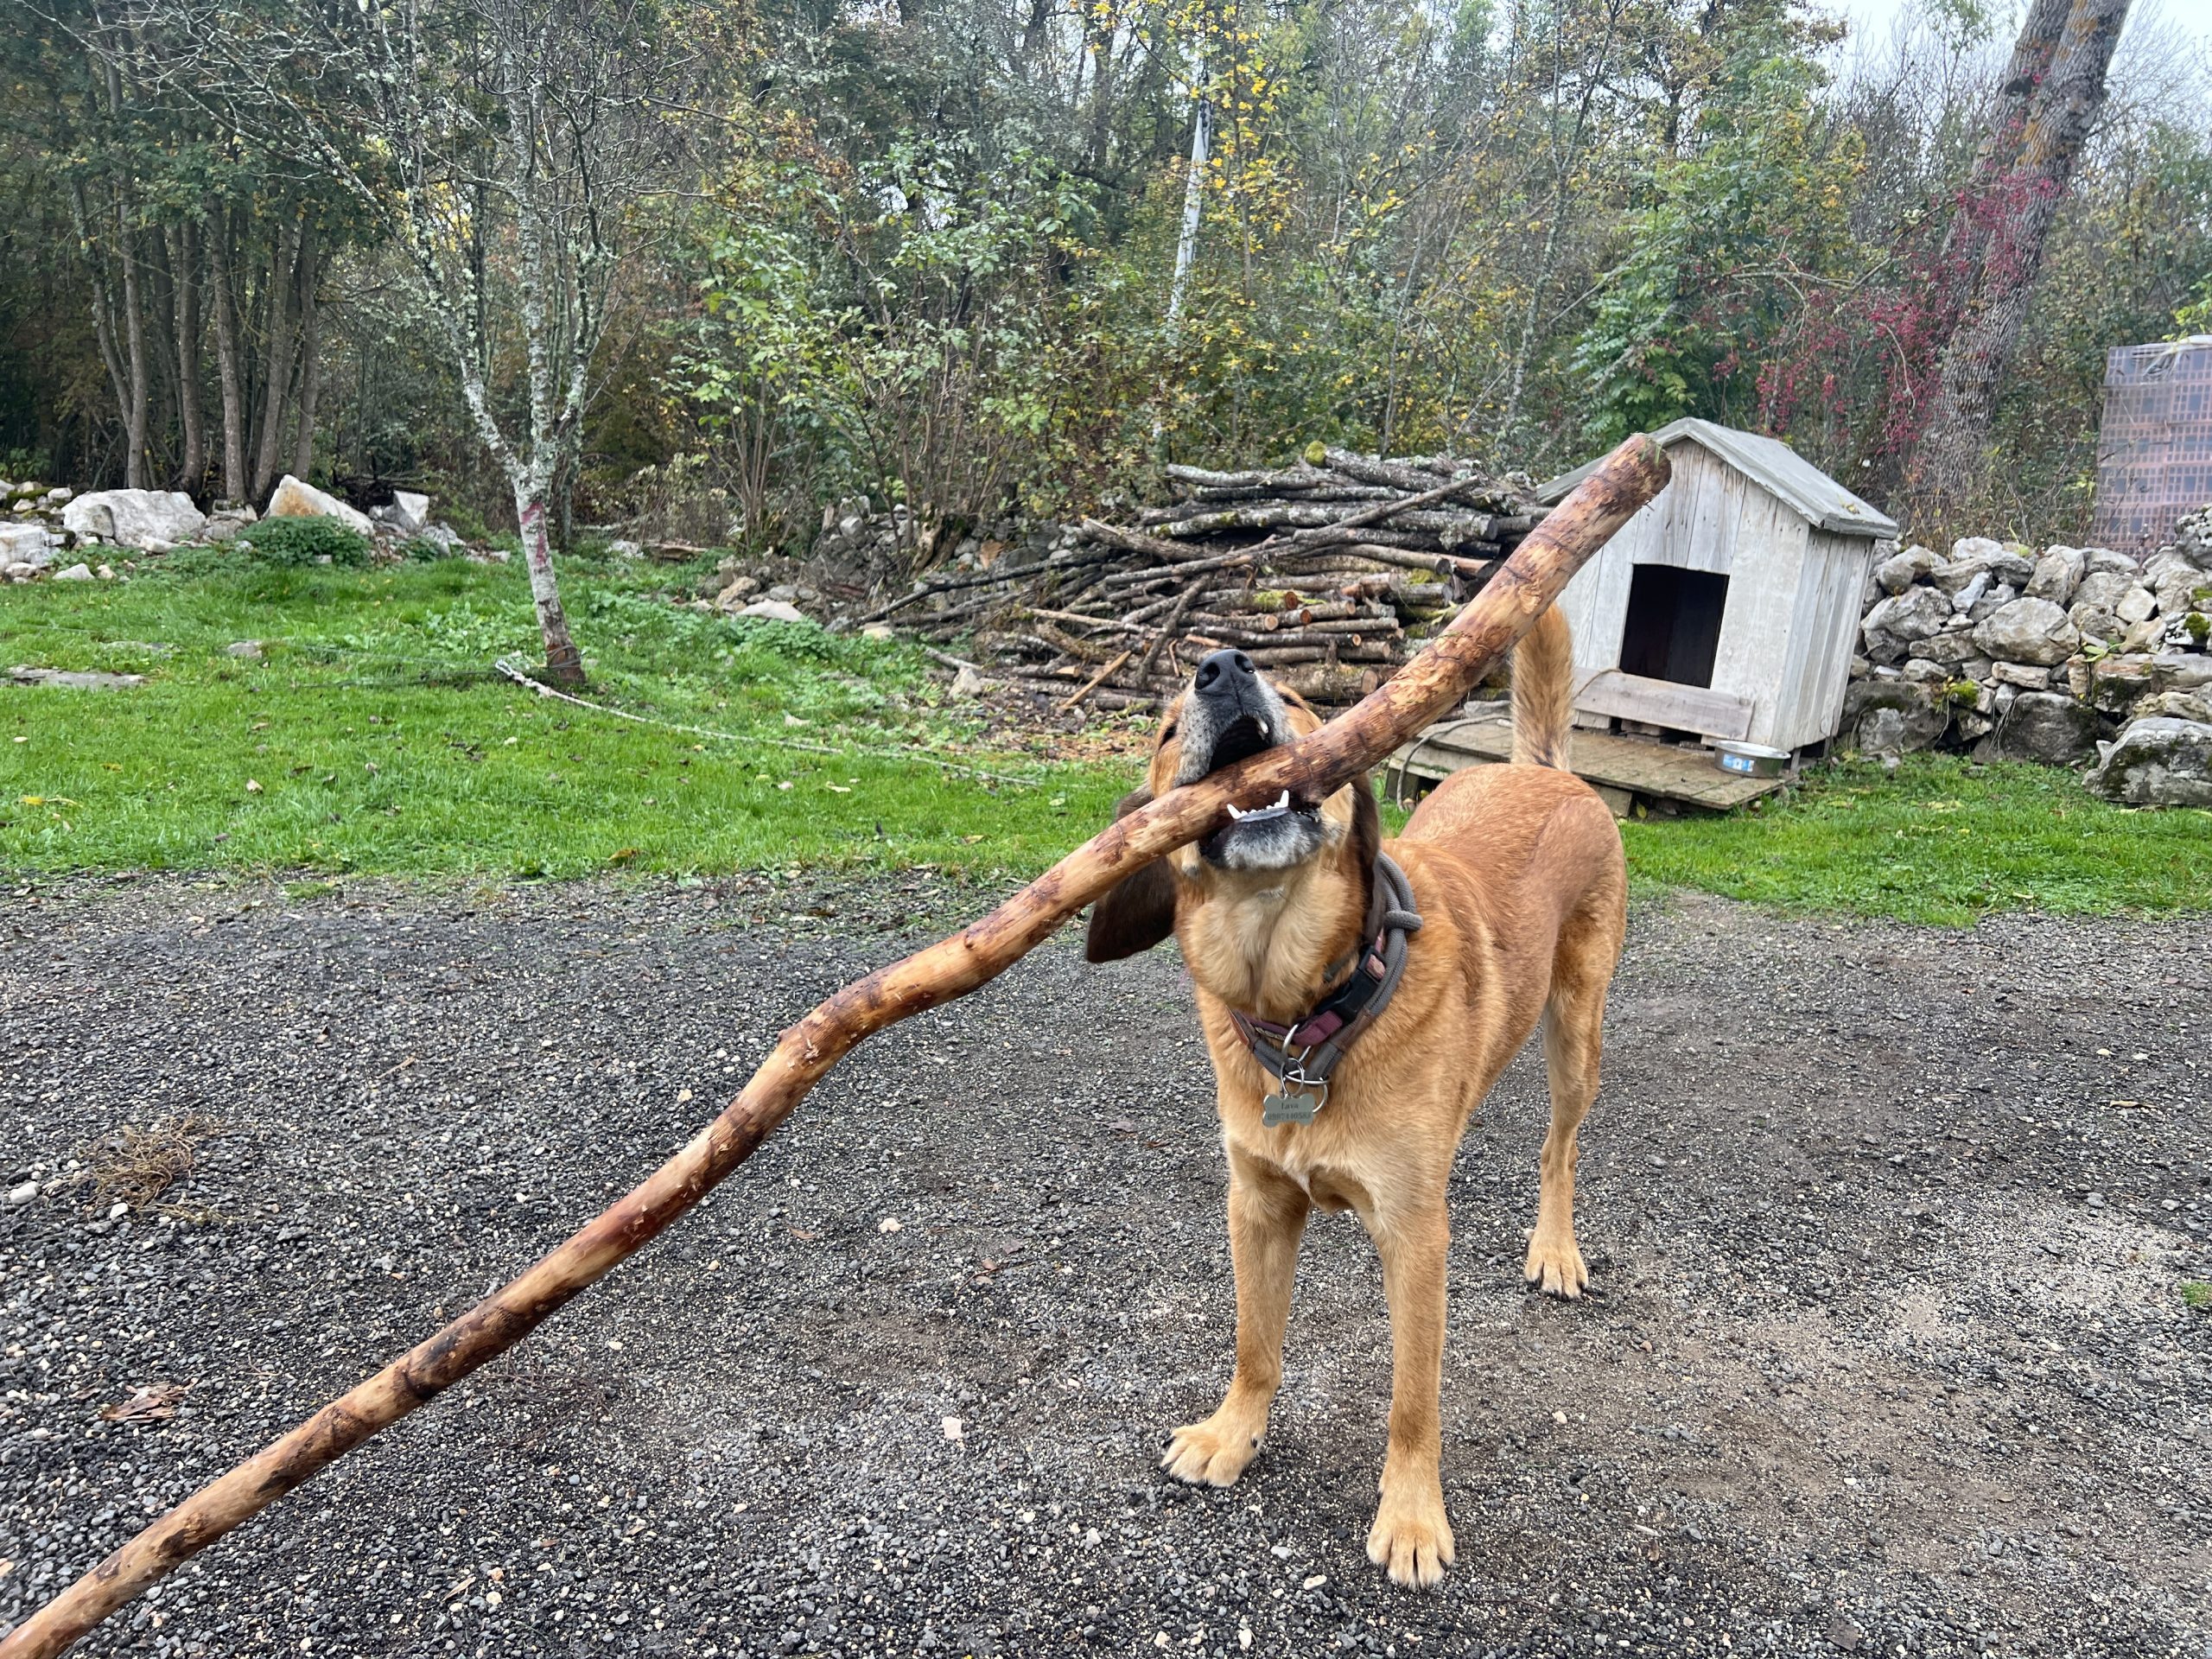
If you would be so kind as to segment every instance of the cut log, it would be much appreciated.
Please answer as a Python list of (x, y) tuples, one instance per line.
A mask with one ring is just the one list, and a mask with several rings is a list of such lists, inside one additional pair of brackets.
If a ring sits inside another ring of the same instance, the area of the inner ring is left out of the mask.
[(1135, 647), (1130, 647), (1102, 668), (1086, 683), (1058, 706), (1058, 712), (1069, 712), (1088, 695), (1095, 691), (1119, 669), (1127, 664), (1135, 652)]
[(1141, 680), (1149, 677), (1161, 652), (1176, 634), (1189, 607), (1205, 584), (1204, 577), (1193, 581), (1185, 589), (1166, 616), (1158, 632), (1147, 647), (1136, 670), (1135, 677)]
[(1403, 491), (1420, 492), (1433, 487), (1439, 475), (1428, 467), (1407, 461), (1384, 460), (1332, 448), (1324, 453), (1329, 469), (1351, 478)]
[(1255, 562), (1251, 551), (1239, 550), (1210, 556), (1186, 559), (1171, 570), (1117, 573), (1103, 577), (1100, 585), (1103, 588), (1117, 589), (1170, 577), (1235, 568), (1250, 569)]
[(1301, 466), (1285, 469), (1217, 472), (1185, 465), (1170, 464), (1163, 467), (1164, 475), (1175, 481), (1191, 484), (1200, 488), (1229, 489), (1260, 489), (1295, 485), (1307, 481), (1326, 481), (1331, 476), (1330, 471)]
[(1170, 564), (1184, 564), (1192, 558), (1192, 550), (1175, 543), (1087, 518), (1081, 521), (1079, 531), (1087, 539), (1133, 551), (1150, 554)]
[(968, 929), (846, 986), (787, 1030), (732, 1104), (639, 1185), (513, 1281), (238, 1465), (183, 1499), (0, 1639), (0, 1659), (50, 1659), (181, 1562), (294, 1490), (373, 1434), (427, 1403), (518, 1341), (677, 1220), (760, 1146), (837, 1061), (873, 1032), (977, 989), (1129, 874), (1227, 822), (1227, 807), (1290, 791), (1320, 799), (1373, 767), (1460, 701), (1555, 598), (1581, 563), (1665, 485), (1669, 467), (1661, 449), (1641, 434), (1621, 445), (1567, 499), (1444, 632), (1354, 709), (1305, 736), (1175, 790), (1119, 819)]

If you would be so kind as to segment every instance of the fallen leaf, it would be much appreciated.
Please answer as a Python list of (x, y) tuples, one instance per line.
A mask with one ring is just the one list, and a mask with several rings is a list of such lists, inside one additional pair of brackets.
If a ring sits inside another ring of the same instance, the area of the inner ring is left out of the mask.
[(263, 786), (256, 779), (249, 778), (246, 781), (245, 787), (247, 793), (257, 794), (263, 792)]
[(879, 1221), (879, 1233), (890, 1234), (901, 1230), (902, 1224), (896, 1217), (887, 1217)]
[(154, 1383), (137, 1386), (124, 1401), (103, 1408), (99, 1414), (102, 1420), (113, 1422), (154, 1421), (171, 1420), (176, 1415), (176, 1405), (187, 1395), (192, 1384)]

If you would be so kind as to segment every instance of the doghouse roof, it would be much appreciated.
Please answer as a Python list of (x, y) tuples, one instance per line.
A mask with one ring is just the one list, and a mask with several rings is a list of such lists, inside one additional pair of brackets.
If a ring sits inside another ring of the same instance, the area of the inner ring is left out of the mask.
[[(1819, 530), (1872, 538), (1896, 537), (1900, 528), (1894, 520), (1815, 467), (1780, 441), (1692, 417), (1674, 421), (1651, 435), (1665, 449), (1682, 441), (1694, 442), (1758, 484)], [(1536, 493), (1539, 502), (1555, 504), (1594, 471), (1603, 457), (1545, 483)]]

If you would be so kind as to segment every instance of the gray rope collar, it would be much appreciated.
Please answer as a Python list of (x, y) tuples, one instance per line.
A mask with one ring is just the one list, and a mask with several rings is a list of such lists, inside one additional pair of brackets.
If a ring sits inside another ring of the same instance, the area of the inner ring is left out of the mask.
[(1378, 853), (1373, 868), (1370, 910), (1350, 977), (1308, 1014), (1286, 1026), (1230, 1009), (1230, 1018), (1255, 1061), (1277, 1081), (1276, 1091), (1265, 1097), (1264, 1124), (1309, 1123), (1327, 1099), (1330, 1077), (1347, 1047), (1378, 1020), (1391, 1001), (1405, 969), (1409, 936), (1423, 925), (1410, 885), (1402, 868), (1386, 855)]

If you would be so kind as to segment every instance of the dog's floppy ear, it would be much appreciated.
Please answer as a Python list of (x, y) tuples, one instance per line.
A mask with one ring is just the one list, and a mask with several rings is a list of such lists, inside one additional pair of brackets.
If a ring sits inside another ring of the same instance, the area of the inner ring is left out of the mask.
[[(1095, 903), (1085, 940), (1085, 958), (1093, 964), (1113, 961), (1142, 952), (1163, 941), (1173, 931), (1176, 899), (1174, 878), (1165, 859), (1155, 859), (1125, 878)], [(1148, 786), (1141, 786), (1118, 802), (1115, 815), (1116, 820), (1149, 804), (1153, 798)]]
[(1355, 795), (1351, 838), (1356, 869), (1363, 872), (1371, 868), (1379, 852), (1382, 832), (1379, 810), (1370, 778), (1363, 772), (1351, 782)]

